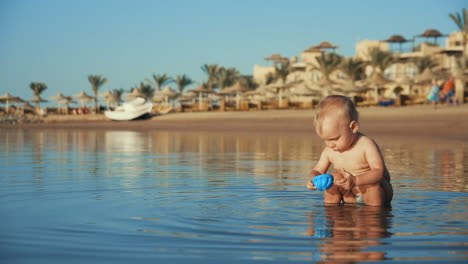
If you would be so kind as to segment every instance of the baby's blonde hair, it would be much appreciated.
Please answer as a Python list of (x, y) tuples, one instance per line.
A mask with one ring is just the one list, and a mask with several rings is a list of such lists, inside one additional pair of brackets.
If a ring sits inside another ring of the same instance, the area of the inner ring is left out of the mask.
[(339, 114), (344, 118), (346, 118), (348, 122), (354, 121), (358, 122), (359, 115), (357, 110), (354, 104), (351, 99), (345, 96), (339, 95), (330, 95), (323, 98), (319, 103), (317, 107), (317, 111), (314, 122), (317, 131), (321, 131), (321, 125), (324, 117), (332, 111)]

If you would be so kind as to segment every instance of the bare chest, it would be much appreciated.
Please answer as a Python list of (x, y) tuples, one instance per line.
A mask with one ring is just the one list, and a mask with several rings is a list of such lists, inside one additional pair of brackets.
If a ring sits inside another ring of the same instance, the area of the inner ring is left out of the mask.
[(370, 169), (368, 162), (363, 151), (353, 150), (341, 152), (334, 152), (330, 153), (330, 160), (335, 170), (344, 169), (354, 175), (358, 175)]

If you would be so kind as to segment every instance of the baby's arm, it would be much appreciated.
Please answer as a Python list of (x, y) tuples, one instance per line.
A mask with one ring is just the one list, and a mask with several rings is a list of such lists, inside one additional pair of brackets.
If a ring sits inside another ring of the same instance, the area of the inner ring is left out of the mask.
[(322, 151), (322, 152), (319, 160), (313, 169), (309, 174), (307, 181), (307, 188), (310, 190), (316, 190), (316, 188), (312, 183), (311, 181), (315, 176), (320, 175), (326, 173), (330, 165), (330, 161), (326, 152), (326, 150)]
[(364, 173), (359, 175), (358, 177), (354, 177), (354, 185), (358, 186), (363, 185), (375, 184), (380, 182), (384, 176), (385, 164), (381, 153), (376, 143), (372, 139), (368, 138), (365, 142), (366, 145), (364, 146), (365, 152), (365, 156), (369, 166), (370, 170)]

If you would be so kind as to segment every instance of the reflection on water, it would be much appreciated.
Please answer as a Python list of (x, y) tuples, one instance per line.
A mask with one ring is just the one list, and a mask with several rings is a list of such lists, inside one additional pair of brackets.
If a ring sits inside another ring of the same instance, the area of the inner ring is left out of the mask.
[(61, 263), (70, 260), (71, 256), (79, 262), (93, 260), (101, 262), (156, 261), (190, 260), (196, 262), (267, 260), (272, 261), (321, 261), (326, 263), (387, 260), (415, 262), (429, 260), (465, 260), (467, 255), (468, 184), (466, 178), (468, 170), (468, 145), (464, 142), (423, 142), (382, 138), (378, 140), (391, 173), (395, 191), (392, 209), (361, 206), (323, 206), (321, 193), (307, 191), (304, 186), (305, 177), (319, 157), (323, 144), (312, 136), (303, 134), (284, 135), (255, 133), (245, 134), (148, 131), (64, 130), (37, 130), (5, 129), (0, 132), (0, 214), (5, 217), (0, 229), (0, 244), (9, 246), (0, 250), (0, 259), (49, 263), (53, 259)]
[[(384, 244), (380, 239), (392, 236), (389, 231), (392, 217), (391, 208), (386, 208), (363, 206), (325, 206), (324, 211), (325, 217), (316, 221), (311, 214), (311, 224), (307, 232), (310, 236), (323, 239), (323, 243), (319, 245), (320, 248), (321, 258), (332, 263), (336, 261), (376, 261), (385, 259), (385, 253), (382, 246), (378, 252), (369, 248), (372, 246), (379, 246)], [(322, 223), (323, 219), (326, 223)]]

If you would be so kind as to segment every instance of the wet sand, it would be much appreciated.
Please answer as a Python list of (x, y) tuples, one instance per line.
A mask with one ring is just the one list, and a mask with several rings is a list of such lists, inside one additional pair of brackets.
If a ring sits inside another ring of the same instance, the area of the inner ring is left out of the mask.
[[(47, 116), (42, 123), (6, 124), (0, 124), (0, 128), (19, 127), (31, 129), (101, 129), (124, 130), (156, 130), (199, 131), (245, 133), (307, 133), (314, 134), (313, 121), (315, 110), (270, 110), (266, 111), (209, 112), (179, 113), (170, 113), (166, 115), (153, 116), (146, 120), (124, 121), (109, 121), (102, 115), (74, 116)], [(359, 108), (361, 131), (373, 137), (408, 137), (463, 141), (468, 141), (468, 104), (458, 106), (444, 105), (434, 109), (429, 105), (425, 105), (398, 107), (373, 107)]]

